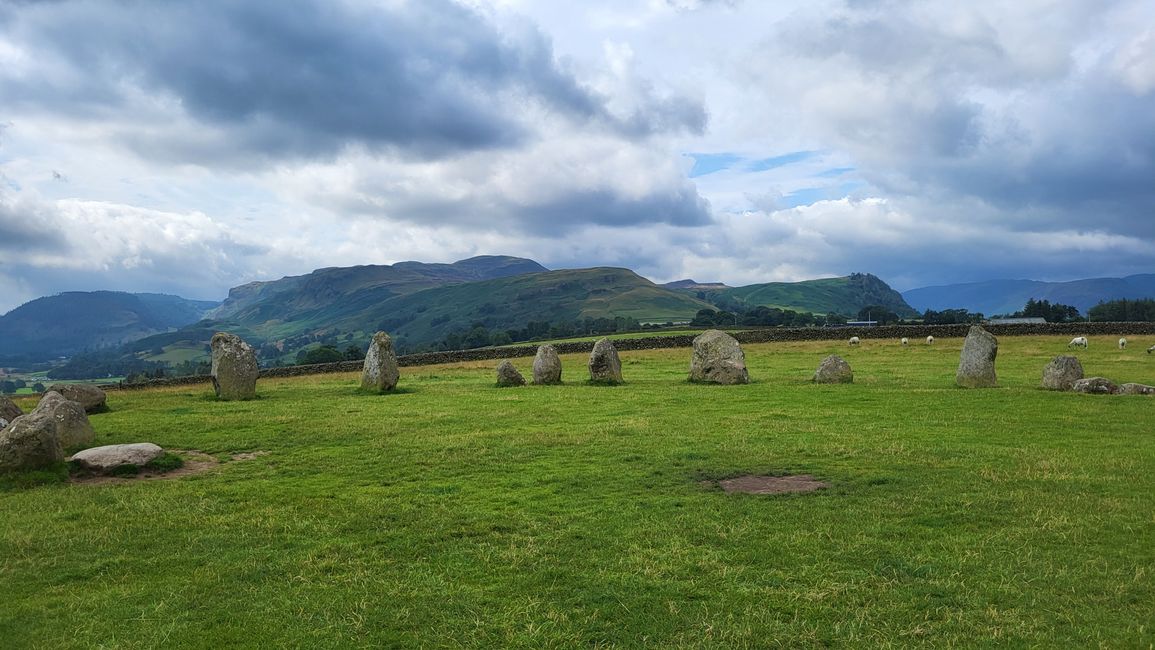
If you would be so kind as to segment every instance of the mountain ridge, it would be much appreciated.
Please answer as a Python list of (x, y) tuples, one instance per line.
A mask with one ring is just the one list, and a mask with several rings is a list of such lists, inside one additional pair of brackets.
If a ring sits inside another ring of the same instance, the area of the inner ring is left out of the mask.
[(1136, 274), (1119, 278), (1091, 278), (1060, 282), (1002, 279), (977, 282), (922, 287), (902, 292), (903, 297), (918, 310), (964, 309), (989, 316), (1013, 313), (1022, 309), (1030, 298), (1074, 306), (1083, 314), (1101, 301), (1149, 298), (1155, 297), (1155, 274)]

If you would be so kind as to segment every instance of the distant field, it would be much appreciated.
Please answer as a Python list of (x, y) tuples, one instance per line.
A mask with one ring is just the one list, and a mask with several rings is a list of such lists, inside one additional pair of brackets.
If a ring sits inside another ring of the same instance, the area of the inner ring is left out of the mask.
[[(998, 389), (966, 390), (953, 387), (961, 339), (941, 339), (933, 346), (869, 339), (853, 350), (840, 340), (746, 345), (752, 385), (728, 387), (689, 385), (687, 349), (622, 352), (627, 386), (597, 387), (584, 384), (586, 355), (565, 355), (563, 386), (494, 389), (493, 362), (403, 368), (400, 392), (382, 396), (359, 393), (356, 374), (261, 380), (258, 401), (225, 404), (201, 386), (109, 393), (110, 412), (91, 416), (101, 444), (149, 440), (172, 449), (199, 449), (225, 461), (206, 472), (173, 480), (98, 485), (54, 484), (0, 490), (0, 639), (4, 648), (170, 647), (908, 647), (1150, 647), (1155, 641), (1155, 473), (1154, 398), (1053, 393), (1036, 388), (1047, 360), (1066, 351), (1067, 337), (1005, 337), (1000, 340)], [(1089, 350), (1077, 352), (1088, 374), (1155, 385), (1154, 336), (1119, 352), (1112, 337), (1093, 337)], [(744, 474), (812, 474), (833, 487), (807, 496), (725, 495), (711, 481)], [(828, 353), (842, 354), (856, 371), (854, 385), (817, 386), (808, 379)], [(268, 452), (246, 460), (230, 460), (240, 452)], [(514, 361), (528, 375), (530, 359)]]

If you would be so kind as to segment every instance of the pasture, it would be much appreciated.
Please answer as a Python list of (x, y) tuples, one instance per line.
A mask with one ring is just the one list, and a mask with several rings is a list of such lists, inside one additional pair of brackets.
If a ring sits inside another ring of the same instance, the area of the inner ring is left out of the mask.
[[(1001, 337), (997, 389), (965, 390), (953, 385), (962, 339), (940, 339), (933, 345), (866, 339), (851, 349), (844, 340), (744, 345), (752, 383), (741, 387), (688, 384), (689, 349), (621, 352), (626, 386), (588, 386), (584, 355), (563, 355), (564, 386), (494, 389), (494, 362), (404, 368), (396, 394), (361, 394), (356, 374), (261, 380), (254, 402), (217, 402), (208, 385), (109, 393), (110, 412), (91, 416), (100, 444), (151, 441), (169, 449), (200, 450), (222, 461), (204, 472), (174, 479), (95, 484), (50, 482), (0, 491), (0, 634), (5, 648), (158, 647), (828, 647), (929, 646), (1150, 647), (1155, 633), (1155, 399), (1138, 396), (1094, 396), (1037, 389), (1044, 364), (1066, 350), (1067, 337)], [(1088, 375), (1155, 385), (1155, 357), (1141, 338), (1120, 352), (1113, 337), (1092, 337), (1089, 349), (1076, 351)], [(833, 486), (811, 494), (764, 496), (723, 493), (714, 481), (746, 474), (812, 474)], [(856, 374), (852, 385), (813, 385), (809, 380), (823, 356), (842, 354)], [(515, 359), (527, 377), (532, 359)]]

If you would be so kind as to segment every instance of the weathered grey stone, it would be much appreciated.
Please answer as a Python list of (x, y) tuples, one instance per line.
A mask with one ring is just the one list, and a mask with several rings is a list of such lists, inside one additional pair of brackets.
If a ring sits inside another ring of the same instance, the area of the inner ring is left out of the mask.
[(838, 355), (830, 355), (821, 362), (814, 375), (813, 381), (817, 383), (829, 384), (834, 383), (853, 383), (853, 374), (850, 364)]
[(71, 462), (76, 462), (83, 468), (99, 472), (105, 472), (122, 466), (129, 465), (143, 466), (161, 456), (165, 452), (162, 448), (152, 443), (134, 443), (130, 444), (107, 445), (83, 450), (64, 460)]
[(547, 343), (538, 347), (534, 360), (532, 370), (533, 383), (539, 385), (558, 384), (562, 383), (562, 368), (560, 359), (555, 347)]
[(377, 392), (385, 392), (393, 390), (398, 384), (400, 374), (397, 360), (392, 341), (388, 334), (382, 331), (378, 331), (374, 335), (370, 344), (364, 361), (361, 384), (362, 388)]
[(509, 360), (504, 360), (496, 367), (497, 387), (505, 387), (522, 386), (526, 384), (525, 378), (513, 365)]
[(49, 391), (44, 394), (32, 414), (43, 414), (45, 418), (52, 421), (57, 436), (63, 449), (68, 449), (91, 444), (95, 438), (95, 433), (81, 404), (67, 399), (59, 393), (54, 391)]
[(1051, 360), (1043, 370), (1042, 387), (1049, 390), (1070, 391), (1077, 380), (1084, 378), (1084, 370), (1077, 358), (1069, 355), (1060, 355)]
[(18, 417), (24, 414), (22, 410), (6, 396), (0, 395), (0, 429), (4, 428)]
[(592, 350), (588, 364), (591, 382), (603, 384), (619, 384), (623, 382), (621, 363), (615, 347), (608, 338), (602, 338), (596, 342)]
[(211, 339), (212, 360), (211, 367), (212, 382), (217, 397), (223, 400), (242, 400), (256, 398), (256, 384), (259, 374), (259, 369), (255, 352), (251, 346), (235, 335), (224, 332), (217, 332)]
[(1136, 395), (1155, 395), (1155, 386), (1146, 385), (1137, 383), (1124, 383), (1119, 388), (1119, 394)]
[(0, 432), (0, 471), (39, 469), (63, 460), (63, 449), (89, 444), (96, 438), (83, 407), (78, 403), (67, 400), (57, 392), (47, 392), (32, 412), (19, 416)]
[(44, 468), (63, 460), (64, 456), (60, 440), (55, 431), (55, 424), (49, 415), (29, 413), (18, 417), (0, 432), (0, 471), (30, 470)]
[(64, 398), (79, 403), (89, 415), (106, 409), (106, 393), (98, 387), (90, 384), (54, 384), (46, 390), (60, 393)]
[(743, 352), (738, 341), (728, 334), (719, 330), (708, 330), (694, 338), (690, 368), (690, 381), (730, 385), (750, 383)]
[(1074, 382), (1073, 387), (1074, 392), (1093, 394), (1114, 394), (1119, 392), (1119, 387), (1109, 379), (1102, 377), (1091, 377), (1078, 380)]
[(997, 339), (978, 325), (971, 325), (964, 343), (956, 376), (956, 384), (962, 387), (973, 388), (994, 387), (997, 383), (995, 368), (995, 362), (998, 348)]

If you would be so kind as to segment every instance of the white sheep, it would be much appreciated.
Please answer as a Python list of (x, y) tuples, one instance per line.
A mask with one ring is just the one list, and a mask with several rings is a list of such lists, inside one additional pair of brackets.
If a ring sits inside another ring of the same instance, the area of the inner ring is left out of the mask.
[(1125, 337), (1121, 337), (1118, 341), (1118, 346), (1120, 350), (1124, 350), (1126, 348), (1127, 344), (1127, 340)]
[(934, 344), (935, 340), (934, 336), (929, 334), (926, 338), (926, 344), (930, 345)]
[(901, 345), (905, 346), (908, 345), (909, 341), (907, 337), (902, 337), (901, 340)]
[(852, 336), (849, 340), (849, 345), (854, 346), (859, 345), (860, 341), (859, 337), (856, 336)]
[(1146, 352), (1149, 354), (1150, 354), (1153, 352), (1155, 352), (1155, 345), (1150, 346), (1152, 347), (1147, 348)]
[(1069, 348), (1076, 347), (1081, 347), (1085, 349), (1088, 347), (1088, 339), (1084, 336), (1080, 336), (1072, 339), (1069, 343), (1067, 347)]

